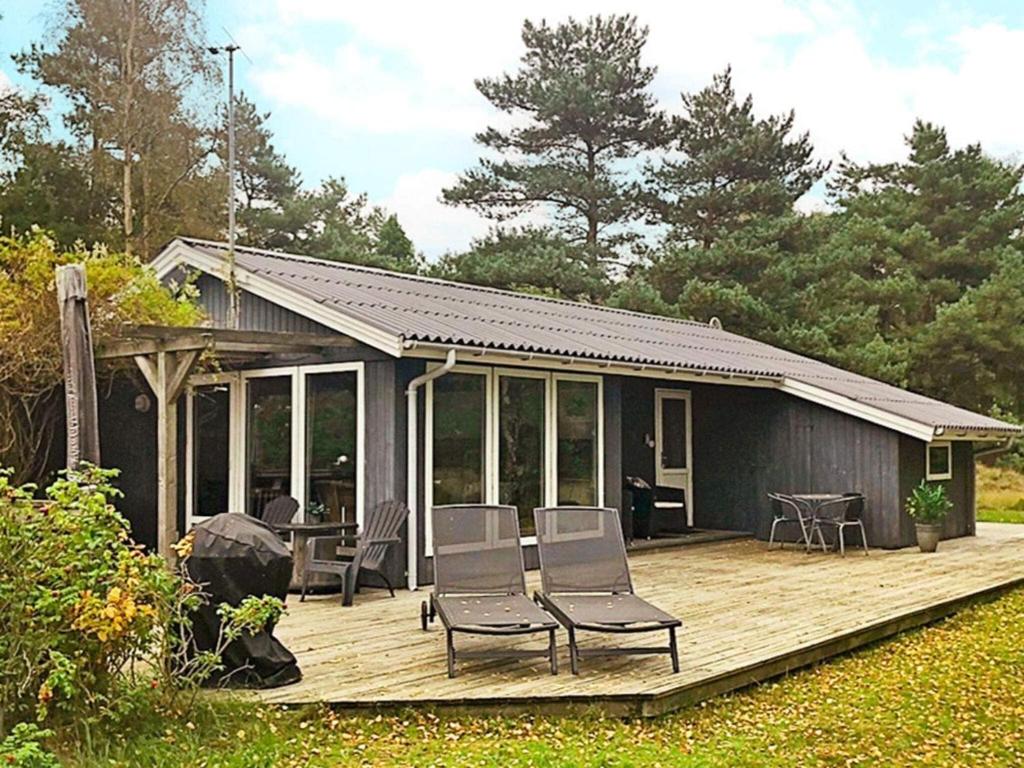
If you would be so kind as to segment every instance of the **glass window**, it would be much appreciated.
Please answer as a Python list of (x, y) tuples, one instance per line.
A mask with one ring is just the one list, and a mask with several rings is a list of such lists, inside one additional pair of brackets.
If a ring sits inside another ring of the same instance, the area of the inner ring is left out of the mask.
[(514, 506), (518, 509), (521, 535), (531, 535), (535, 533), (533, 510), (544, 505), (545, 493), (546, 379), (508, 376), (500, 376), (498, 380), (499, 398), (499, 417), (498, 434), (499, 450), (498, 463), (499, 503)]
[(687, 451), (686, 416), (687, 400), (678, 398), (666, 397), (661, 400), (662, 409), (661, 413), (662, 467), (666, 469), (687, 469)]
[(306, 492), (308, 521), (355, 521), (357, 490), (357, 374), (353, 371), (308, 374), (306, 380)]
[(936, 443), (927, 445), (927, 456), (926, 479), (931, 480), (936, 480), (951, 479), (952, 475), (951, 443)]
[(598, 463), (600, 459), (598, 452), (598, 398), (599, 388), (597, 382), (568, 380), (557, 380), (557, 504), (562, 505), (595, 506), (598, 502)]
[(290, 376), (261, 377), (248, 380), (247, 415), (248, 423), (247, 466), (248, 510), (251, 515), (261, 517), (264, 508), (269, 501), (281, 495), (291, 495), (291, 449), (292, 385)]
[(193, 390), (193, 448), (192, 461), (193, 492), (192, 507), (194, 516), (207, 517), (229, 511), (230, 398), (228, 385), (206, 385), (197, 387)]
[(486, 412), (486, 376), (452, 373), (432, 381), (433, 393), (433, 417), (432, 432), (433, 473), (432, 504), (437, 505), (464, 503), (481, 503), (485, 502)]

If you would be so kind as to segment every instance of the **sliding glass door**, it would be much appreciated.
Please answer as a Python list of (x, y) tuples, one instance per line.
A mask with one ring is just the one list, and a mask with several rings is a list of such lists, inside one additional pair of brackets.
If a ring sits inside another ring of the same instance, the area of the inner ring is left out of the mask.
[(356, 468), (358, 464), (357, 427), (357, 376), (355, 370), (342, 372), (310, 373), (305, 375), (305, 412), (306, 458), (305, 467), (307, 511), (327, 522), (355, 521), (358, 478)]
[[(537, 370), (459, 366), (453, 371), (430, 382), (427, 392), (427, 427), (426, 506), (462, 503), (506, 504), (517, 507), (522, 537), (529, 543), (534, 535), (533, 509), (557, 504), (597, 506), (603, 503), (602, 442), (602, 386), (600, 377), (562, 374)], [(431, 538), (428, 512), (427, 537), (429, 551)]]
[(498, 503), (518, 507), (521, 535), (534, 535), (533, 509), (545, 505), (546, 498), (547, 436), (547, 379), (545, 375), (527, 377), (502, 374), (498, 376)]
[(230, 494), (231, 408), (231, 392), (229, 384), (218, 384), (196, 386), (191, 395), (191, 464), (189, 468), (191, 475), (189, 509), (191, 517), (203, 518), (230, 511)]
[(279, 496), (292, 494), (292, 377), (287, 375), (250, 378), (247, 384), (247, 512), (256, 517), (262, 517), (263, 510), (270, 501)]
[(600, 453), (599, 448), (600, 419), (599, 384), (591, 380), (557, 379), (555, 383), (556, 389), (557, 505), (584, 506), (595, 506), (599, 504)]
[(487, 499), (486, 471), (487, 405), (487, 376), (472, 374), (452, 373), (431, 382), (430, 413), (430, 446), (433, 470), (428, 491), (428, 506), (467, 503), (484, 503)]

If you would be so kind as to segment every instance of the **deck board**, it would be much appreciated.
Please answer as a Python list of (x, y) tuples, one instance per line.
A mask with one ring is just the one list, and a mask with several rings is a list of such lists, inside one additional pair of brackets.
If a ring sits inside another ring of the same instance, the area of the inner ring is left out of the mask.
[[(938, 553), (924, 556), (913, 549), (847, 555), (805, 554), (797, 548), (767, 551), (763, 543), (747, 540), (710, 543), (632, 555), (631, 566), (637, 593), (682, 619), (680, 674), (671, 674), (667, 656), (584, 659), (579, 677), (569, 674), (565, 635), (560, 633), (560, 674), (551, 676), (543, 659), (524, 661), (491, 660), (463, 662), (454, 681), (446, 677), (443, 633), (438, 622), (426, 634), (419, 629), (419, 604), (427, 592), (400, 592), (395, 599), (373, 589), (358, 596), (354, 607), (342, 608), (336, 595), (292, 600), (276, 634), (297, 656), (304, 675), (302, 683), (257, 694), (264, 701), (282, 704), (328, 702), (342, 708), (428, 704), (480, 711), (563, 710), (594, 706), (611, 714), (652, 715), (767, 678), (949, 614), (981, 596), (1024, 583), (1024, 526), (980, 523), (977, 536), (943, 542)], [(459, 648), (501, 643), (511, 647), (543, 647), (537, 635), (505, 641), (499, 638), (460, 638)], [(637, 636), (586, 638), (604, 645), (636, 643)], [(537, 573), (529, 573), (528, 587), (537, 587)]]

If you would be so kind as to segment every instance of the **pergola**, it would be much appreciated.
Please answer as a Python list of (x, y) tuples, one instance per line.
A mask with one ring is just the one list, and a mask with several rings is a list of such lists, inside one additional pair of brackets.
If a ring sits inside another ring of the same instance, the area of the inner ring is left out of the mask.
[(275, 355), (321, 354), (326, 349), (351, 347), (356, 343), (347, 336), (255, 331), (199, 327), (174, 327), (145, 325), (127, 328), (119, 339), (96, 349), (96, 360), (133, 359), (156, 397), (157, 407), (157, 544), (159, 552), (166, 557), (171, 556), (171, 547), (179, 538), (177, 523), (177, 485), (178, 467), (177, 402), (190, 375), (203, 355), (212, 355), (222, 362), (237, 364)]

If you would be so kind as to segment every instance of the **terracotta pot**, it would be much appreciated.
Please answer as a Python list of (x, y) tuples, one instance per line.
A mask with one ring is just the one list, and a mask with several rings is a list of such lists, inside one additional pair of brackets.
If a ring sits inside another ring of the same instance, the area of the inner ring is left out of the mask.
[(932, 553), (936, 551), (941, 535), (943, 527), (941, 523), (937, 524), (933, 523), (923, 523), (919, 522), (915, 524), (917, 540), (921, 552), (926, 553)]

